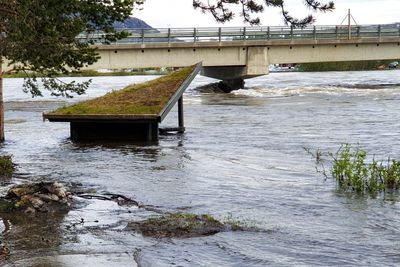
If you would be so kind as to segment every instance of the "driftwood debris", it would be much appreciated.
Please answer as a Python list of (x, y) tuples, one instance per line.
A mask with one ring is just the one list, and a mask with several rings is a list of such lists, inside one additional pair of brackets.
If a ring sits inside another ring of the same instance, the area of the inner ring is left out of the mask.
[(81, 198), (88, 199), (92, 199), (108, 201), (112, 201), (116, 202), (119, 206), (135, 206), (139, 208), (139, 209), (143, 209), (147, 211), (151, 211), (159, 214), (163, 214), (165, 212), (159, 208), (155, 206), (142, 204), (137, 201), (133, 199), (120, 194), (107, 193), (103, 194), (96, 194), (82, 193), (78, 193), (80, 194), (76, 194), (76, 196)]
[(92, 194), (88, 194), (82, 193), (84, 194), (77, 194), (77, 196), (82, 198), (89, 199), (93, 199), (109, 201), (113, 201), (117, 203), (118, 205), (123, 206), (136, 206), (140, 207), (140, 204), (136, 201), (128, 197), (118, 194), (107, 193), (103, 195)]

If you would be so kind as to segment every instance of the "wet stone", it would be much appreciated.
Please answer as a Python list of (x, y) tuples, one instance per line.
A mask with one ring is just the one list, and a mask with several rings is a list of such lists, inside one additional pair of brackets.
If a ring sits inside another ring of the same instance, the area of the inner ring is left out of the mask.
[(167, 214), (160, 217), (152, 218), (143, 221), (135, 222), (129, 222), (125, 230), (132, 230), (140, 233), (145, 236), (159, 238), (167, 237), (186, 238), (213, 235), (226, 229), (224, 224), (208, 215), (182, 214)]
[(57, 182), (41, 182), (37, 183), (24, 184), (15, 186), (10, 189), (5, 197), (0, 198), (0, 212), (22, 211), (26, 213), (47, 212), (52, 212), (67, 211), (70, 206), (72, 197), (70, 193), (65, 189), (63, 185)]

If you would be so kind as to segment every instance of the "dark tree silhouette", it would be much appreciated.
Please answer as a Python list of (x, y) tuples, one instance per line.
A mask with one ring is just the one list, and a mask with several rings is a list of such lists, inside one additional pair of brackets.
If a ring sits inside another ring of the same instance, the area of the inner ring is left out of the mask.
[[(314, 22), (315, 20), (313, 15), (309, 15), (301, 19), (292, 17), (286, 9), (284, 0), (207, 0), (193, 0), (193, 6), (195, 9), (199, 9), (203, 12), (208, 12), (212, 14), (217, 21), (222, 23), (234, 19), (235, 14), (231, 7), (240, 5), (241, 9), (240, 14), (243, 18), (244, 21), (252, 25), (257, 25), (261, 23), (260, 19), (256, 14), (264, 11), (265, 7), (273, 7), (280, 8), (282, 13), (283, 18), (286, 23), (294, 27), (304, 27)], [(304, 0), (304, 4), (314, 12), (318, 11), (323, 12), (332, 11), (334, 8), (334, 4), (332, 1), (327, 3), (322, 3), (316, 0)]]
[(75, 37), (82, 33), (90, 34), (99, 31), (103, 34), (101, 40), (106, 43), (127, 36), (122, 32), (118, 32), (113, 28), (114, 21), (123, 21), (130, 15), (135, 4), (141, 4), (144, 0), (22, 0), (0, 0), (0, 141), (4, 141), (3, 120), (2, 73), (1, 65), (4, 60), (16, 66), (15, 71), (25, 71), (30, 78), (25, 79), (24, 88), (26, 92), (31, 92), (33, 96), (41, 96), (41, 92), (36, 74), (40, 73), (43, 88), (49, 90), (52, 95), (69, 97), (73, 94), (83, 94), (90, 82), (79, 83), (65, 83), (54, 78), (58, 73), (66, 73), (72, 70), (78, 70), (83, 67), (94, 63), (98, 58), (95, 48), (91, 45), (93, 41), (83, 41)]

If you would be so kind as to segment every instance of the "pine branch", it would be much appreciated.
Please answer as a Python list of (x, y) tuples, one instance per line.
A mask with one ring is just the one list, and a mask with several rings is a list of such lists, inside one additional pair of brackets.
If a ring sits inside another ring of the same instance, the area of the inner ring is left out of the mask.
[[(213, 15), (217, 22), (222, 23), (233, 20), (235, 14), (231, 8), (235, 5), (241, 5), (241, 9), (240, 14), (243, 18), (244, 22), (248, 23), (251, 25), (256, 25), (260, 24), (260, 18), (253, 15), (264, 11), (264, 7), (276, 7), (281, 9), (284, 21), (294, 27), (304, 27), (314, 22), (315, 20), (313, 16), (309, 15), (304, 18), (300, 19), (292, 17), (285, 8), (284, 0), (215, 0), (211, 5), (210, 0), (204, 3), (205, 0), (193, 0), (193, 6), (195, 9), (199, 9), (204, 13), (208, 12)], [(315, 12), (323, 12), (332, 11), (335, 7), (332, 1), (325, 4), (315, 0), (304, 0), (304, 4)]]
[(193, 0), (193, 7), (196, 9), (200, 8), (201, 9), (203, 13), (208, 12), (209, 12), (213, 15), (217, 22), (223, 23), (224, 22), (232, 20), (234, 16), (234, 13), (226, 7), (226, 4), (238, 4), (240, 0), (220, 0), (215, 4), (211, 4), (208, 0), (206, 5), (200, 0)]
[(282, 15), (284, 18), (285, 23), (290, 25), (295, 28), (303, 28), (310, 24), (315, 22), (315, 18), (311, 15), (309, 15), (306, 17), (302, 19), (298, 19), (293, 17), (290, 15), (289, 15), (288, 11), (286, 11), (284, 6), (282, 4), (281, 9)]
[(242, 5), (242, 14), (241, 14), (243, 17), (245, 22), (249, 23), (251, 25), (256, 25), (260, 24), (260, 20), (257, 16), (257, 18), (253, 18), (249, 15), (252, 13), (259, 13), (263, 11), (264, 9), (264, 7), (262, 5), (258, 4), (253, 0), (240, 0), (240, 1)]
[(305, 0), (305, 4), (310, 8), (315, 11), (319, 11), (323, 12), (332, 11), (335, 7), (334, 8), (334, 4), (331, 0), (329, 3), (325, 4), (323, 4), (316, 0)]

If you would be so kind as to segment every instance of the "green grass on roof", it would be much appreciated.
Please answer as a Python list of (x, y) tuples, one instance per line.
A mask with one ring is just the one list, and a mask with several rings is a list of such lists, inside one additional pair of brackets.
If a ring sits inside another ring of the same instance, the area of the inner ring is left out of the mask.
[(101, 97), (85, 101), (66, 107), (61, 108), (53, 112), (49, 113), (49, 115), (126, 115), (159, 114), (160, 112), (184, 81), (191, 73), (194, 69), (194, 66), (184, 68), (165, 76), (143, 83), (130, 85), (120, 90), (111, 92)]

